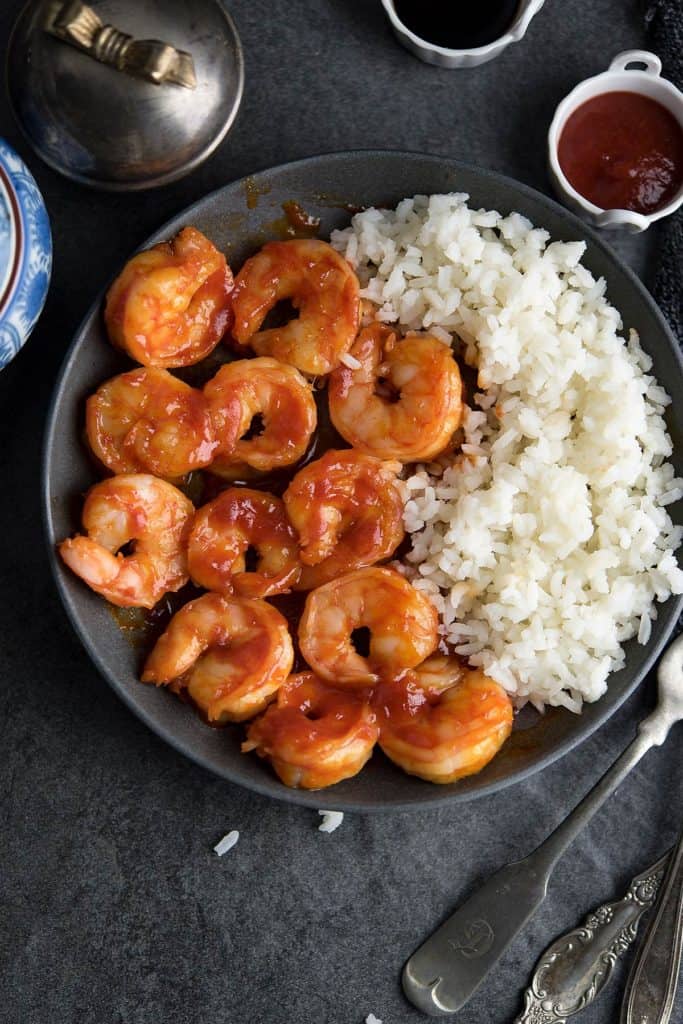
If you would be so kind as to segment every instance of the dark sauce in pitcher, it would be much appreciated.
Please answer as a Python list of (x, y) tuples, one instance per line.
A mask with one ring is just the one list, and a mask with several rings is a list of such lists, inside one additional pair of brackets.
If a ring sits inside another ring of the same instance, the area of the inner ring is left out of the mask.
[(515, 19), (519, 6), (519, 0), (468, 0), (461, 2), (453, 0), (395, 0), (395, 11), (402, 24), (417, 36), (431, 44), (451, 49), (473, 49), (490, 43), (504, 35)]

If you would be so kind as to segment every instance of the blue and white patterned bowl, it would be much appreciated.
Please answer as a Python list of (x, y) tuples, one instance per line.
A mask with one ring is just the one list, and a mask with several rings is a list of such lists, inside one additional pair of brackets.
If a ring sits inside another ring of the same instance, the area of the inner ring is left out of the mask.
[(52, 245), (49, 221), (43, 198), (33, 177), (19, 156), (4, 140), (0, 138), (0, 370), (7, 365), (27, 340), (42, 310), (48, 290), (52, 260)]

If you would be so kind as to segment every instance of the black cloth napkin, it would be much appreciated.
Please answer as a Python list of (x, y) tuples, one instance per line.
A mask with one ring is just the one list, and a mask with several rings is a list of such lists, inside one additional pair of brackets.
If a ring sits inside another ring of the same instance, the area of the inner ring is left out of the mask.
[[(664, 221), (660, 228), (660, 239), (658, 264), (653, 277), (651, 289), (654, 297), (667, 319), (680, 344), (683, 345), (683, 207)], [(663, 75), (683, 91), (683, 0), (647, 0), (645, 7), (645, 20), (651, 49), (660, 57), (663, 67)]]
[[(659, 228), (658, 261), (651, 284), (652, 294), (668, 321), (679, 343), (683, 347), (683, 207), (670, 217), (665, 219)], [(683, 0), (645, 0), (645, 19), (650, 47), (661, 59), (663, 76), (683, 90)], [(676, 624), (675, 635), (683, 634), (683, 613)]]

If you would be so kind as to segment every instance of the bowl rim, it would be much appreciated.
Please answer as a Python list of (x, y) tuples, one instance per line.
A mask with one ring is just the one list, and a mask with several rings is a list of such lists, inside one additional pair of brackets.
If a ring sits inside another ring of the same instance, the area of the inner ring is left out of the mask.
[[(31, 171), (22, 157), (5, 137), (0, 137), (0, 201), (6, 200), (13, 232), (11, 253), (13, 262), (11, 273), (6, 278), (0, 298), (0, 336), (4, 327), (12, 342), (9, 358), (5, 358), (6, 349), (0, 350), (0, 370), (5, 368), (25, 345), (42, 313), (48, 296), (52, 270), (53, 248), (51, 225), (44, 197)], [(40, 289), (32, 288), (40, 277), (44, 280)]]
[(544, 5), (545, 0), (520, 0), (516, 14), (508, 29), (495, 39), (478, 47), (466, 48), (452, 48), (433, 43), (418, 35), (406, 26), (396, 12), (394, 0), (381, 0), (384, 9), (395, 31), (410, 40), (415, 46), (446, 57), (483, 56), (501, 50), (510, 44), (521, 40), (525, 34), (532, 19)]
[(26, 233), (24, 229), (22, 214), (17, 194), (12, 181), (11, 173), (5, 163), (3, 146), (0, 146), (0, 201), (6, 208), (9, 215), (10, 235), (9, 241), (10, 259), (3, 279), (0, 279), (0, 318), (8, 308), (18, 281), (20, 268), (23, 261), (23, 254)]
[[(301, 806), (362, 813), (383, 813), (431, 810), (484, 797), (503, 790), (542, 771), (588, 739), (633, 695), (667, 643), (683, 606), (683, 595), (672, 595), (668, 600), (670, 622), (660, 636), (648, 642), (646, 655), (640, 667), (610, 705), (604, 704), (589, 720), (585, 719), (580, 732), (565, 739), (534, 763), (516, 770), (505, 778), (492, 780), (473, 792), (459, 791), (456, 783), (449, 787), (431, 786), (425, 782), (425, 800), (393, 800), (389, 803), (337, 800), (334, 786), (323, 790), (290, 789), (274, 777), (263, 782), (256, 779), (246, 780), (227, 768), (219, 770), (202, 754), (193, 750), (138, 703), (105, 665), (93, 638), (81, 626), (75, 600), (67, 589), (66, 576), (53, 540), (50, 482), (50, 457), (63, 388), (76, 357), (84, 330), (98, 310), (115, 274), (99, 291), (80, 322), (66, 352), (54, 385), (45, 423), (41, 462), (42, 525), (50, 567), (61, 601), (74, 632), (100, 674), (133, 714), (176, 751), (216, 776), (264, 796)], [(388, 149), (357, 149), (323, 153), (265, 168), (226, 183), (197, 199), (163, 224), (133, 251), (139, 251), (175, 229), (176, 223), (192, 216), (194, 210), (229, 187), (245, 187), (247, 182), (259, 184), (259, 177), (312, 166), (322, 161), (342, 162), (365, 159), (392, 157), (405, 161), (435, 161), (455, 171), (470, 172), (481, 178), (500, 183), (560, 215), (578, 234), (618, 267), (650, 311), (666, 337), (681, 378), (683, 374), (683, 355), (663, 314), (639, 278), (600, 237), (592, 228), (561, 204), (532, 187), (503, 174), (436, 154)]]

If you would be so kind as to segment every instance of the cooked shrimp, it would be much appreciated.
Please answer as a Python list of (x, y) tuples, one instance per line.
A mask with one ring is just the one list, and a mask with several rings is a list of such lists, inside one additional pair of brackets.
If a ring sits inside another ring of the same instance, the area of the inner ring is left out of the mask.
[(224, 365), (204, 388), (219, 446), (211, 471), (233, 479), (256, 472), (265, 472), (293, 464), (304, 456), (317, 422), (317, 413), (311, 386), (295, 368), (266, 357), (234, 361)]
[(401, 464), (387, 462), (350, 450), (330, 451), (297, 473), (283, 496), (288, 516), (299, 535), (301, 561), (304, 565), (297, 589), (312, 589), (354, 569), (370, 566), (391, 556), (405, 535), (402, 524), (403, 503), (394, 482)]
[[(245, 488), (230, 488), (196, 512), (188, 542), (188, 566), (191, 577), (198, 585), (226, 594), (235, 593), (243, 597), (263, 597), (287, 591), (298, 578), (300, 571), (297, 536), (288, 519), (283, 501), (270, 494)], [(248, 564), (251, 555), (255, 565)]]
[(511, 701), (503, 688), (479, 670), (467, 669), (454, 659), (432, 658), (397, 681), (385, 681), (378, 686), (373, 696), (380, 727), (379, 745), (387, 756), (408, 773), (435, 783), (448, 783), (479, 771), (496, 755), (511, 732), (513, 716)]
[(142, 368), (119, 375), (107, 381), (86, 402), (86, 432), (91, 449), (103, 464), (114, 473), (147, 472), (165, 478), (177, 478), (210, 464), (217, 445), (207, 403), (202, 393), (179, 380), (164, 369)]
[(338, 432), (356, 449), (381, 458), (396, 458), (404, 463), (432, 459), (446, 448), (461, 419), (462, 405), (462, 389), (460, 373), (450, 348), (438, 339), (427, 334), (411, 335), (399, 340), (392, 329), (381, 323), (373, 323), (361, 331), (349, 354), (361, 365), (356, 368), (340, 365), (330, 376), (328, 393), (330, 416)]
[(262, 711), (289, 674), (293, 663), (293, 648), (286, 621), (277, 610), (263, 601), (224, 597), (210, 592), (188, 603), (175, 614), (147, 659), (141, 679), (159, 685), (171, 684), (174, 690), (184, 690), (211, 722), (242, 721)]
[(172, 241), (160, 243), (134, 256), (108, 290), (105, 308), (105, 321), (111, 342), (125, 351), (136, 361), (144, 365), (170, 368), (196, 364), (214, 349), (230, 325), (232, 317), (230, 299), (234, 279), (224, 257), (202, 233), (193, 227), (185, 227)]
[[(341, 355), (348, 351), (357, 333), (359, 324), (359, 282), (351, 267), (328, 243), (313, 239), (297, 239), (283, 242), (270, 242), (244, 264), (236, 279), (233, 295), (234, 325), (232, 329), (233, 338), (241, 345), (250, 345), (258, 355), (268, 355), (296, 367), (303, 372), (315, 376), (327, 374), (337, 366)], [(289, 300), (299, 313), (299, 317), (280, 327), (259, 331), (267, 313), (282, 300)]]
[(370, 757), (378, 735), (375, 714), (368, 702), (356, 694), (331, 688), (310, 672), (291, 676), (278, 690), (277, 703), (272, 704), (261, 717), (249, 725), (243, 751), (256, 750), (259, 755), (269, 760), (280, 779), (288, 786), (307, 789), (316, 789), (332, 785), (359, 772)]
[(394, 677), (417, 665), (433, 652), (437, 644), (437, 613), (430, 601), (395, 570), (375, 567), (357, 570), (315, 589), (308, 595), (299, 627), (299, 644), (304, 657), (314, 671), (324, 679), (343, 687), (360, 688), (372, 686), (382, 678)]
[[(82, 521), (87, 536), (79, 535), (60, 544), (59, 551), (66, 564), (94, 590), (112, 603), (122, 607), (153, 607), (165, 593), (177, 591), (188, 581), (186, 550), (186, 539), (194, 510), (192, 503), (172, 485), (151, 475), (132, 474), (118, 476), (102, 481), (91, 488), (85, 500)], [(132, 554), (123, 555), (119, 549), (132, 544)]]

